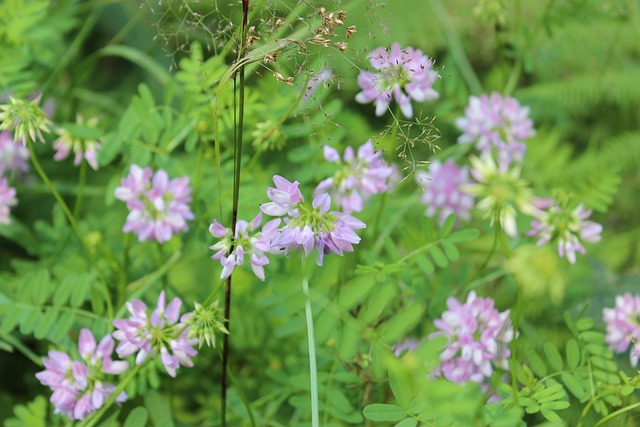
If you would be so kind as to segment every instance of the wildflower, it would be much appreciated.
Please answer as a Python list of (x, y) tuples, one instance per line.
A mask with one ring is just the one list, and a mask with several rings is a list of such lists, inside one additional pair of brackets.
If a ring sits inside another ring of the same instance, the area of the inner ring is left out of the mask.
[(154, 173), (151, 168), (141, 168), (134, 164), (131, 168), (129, 175), (121, 181), (121, 186), (115, 189), (115, 197), (127, 203), (127, 207), (131, 210), (123, 227), (123, 232), (135, 232), (141, 242), (147, 240), (156, 240), (161, 243), (170, 240), (172, 235), (188, 229), (186, 221), (195, 218), (188, 205), (191, 200), (191, 190), (188, 177), (182, 177), (170, 180), (166, 171), (160, 170)]
[(410, 119), (413, 115), (412, 99), (420, 103), (426, 100), (436, 99), (439, 95), (432, 87), (439, 74), (433, 69), (433, 61), (423, 54), (421, 50), (416, 50), (411, 47), (403, 50), (399, 43), (395, 43), (389, 48), (379, 47), (372, 51), (369, 56), (370, 63), (379, 73), (361, 71), (358, 77), (358, 84), (362, 90), (356, 96), (356, 101), (362, 104), (373, 102), (376, 108), (375, 115), (380, 117), (385, 113), (393, 97), (399, 105), (403, 114)]
[(161, 290), (156, 307), (149, 317), (147, 306), (141, 301), (137, 299), (126, 303), (127, 309), (131, 315), (128, 319), (117, 319), (113, 321), (113, 325), (117, 330), (112, 333), (113, 337), (120, 342), (116, 348), (117, 355), (122, 358), (127, 357), (136, 353), (135, 363), (140, 366), (150, 354), (153, 359), (159, 354), (162, 362), (168, 374), (172, 377), (176, 377), (176, 370), (180, 365), (190, 367), (194, 366), (191, 358), (198, 353), (193, 347), (198, 341), (189, 337), (190, 329), (186, 322), (192, 314), (188, 313), (179, 318), (182, 301), (176, 297), (166, 306), (165, 301), (165, 292)]
[(333, 176), (324, 180), (315, 188), (314, 195), (329, 192), (337, 204), (342, 206), (343, 213), (362, 212), (365, 200), (368, 196), (385, 192), (390, 189), (389, 181), (393, 173), (393, 168), (389, 167), (381, 157), (381, 152), (376, 152), (371, 141), (367, 142), (358, 148), (356, 157), (352, 148), (347, 146), (343, 156), (344, 164), (340, 159), (338, 151), (328, 145), (324, 145), (324, 156), (327, 161), (344, 166)]
[(77, 128), (61, 128), (55, 130), (60, 137), (54, 141), (53, 146), (57, 152), (54, 156), (55, 161), (59, 161), (67, 158), (73, 150), (74, 156), (74, 165), (78, 166), (84, 158), (94, 170), (98, 170), (98, 164), (97, 153), (101, 146), (98, 138), (100, 133), (95, 129), (98, 121), (97, 117), (92, 118), (85, 123), (82, 115), (77, 115), (77, 127), (81, 129), (86, 133), (81, 136), (75, 135), (73, 130)]
[(492, 154), (495, 149), (499, 162), (504, 162), (508, 164), (513, 161), (522, 162), (526, 149), (525, 139), (532, 137), (535, 133), (532, 122), (529, 118), (529, 108), (520, 106), (517, 100), (511, 97), (504, 98), (498, 93), (494, 92), (490, 96), (484, 95), (479, 97), (471, 96), (469, 100), (469, 104), (465, 110), (465, 116), (457, 119), (456, 124), (464, 133), (459, 137), (458, 142), (467, 144), (475, 142), (477, 148), (484, 156)]
[(449, 159), (443, 164), (437, 160), (433, 161), (429, 166), (428, 172), (419, 171), (416, 175), (416, 179), (418, 183), (423, 189), (422, 203), (428, 206), (424, 214), (432, 218), (437, 215), (439, 220), (441, 226), (447, 217), (453, 214), (458, 218), (466, 220), (470, 220), (470, 210), (473, 206), (474, 200), (472, 196), (462, 191), (462, 187), (470, 183), (469, 178), (469, 171), (467, 167), (458, 167), (453, 160)]
[(209, 248), (217, 252), (211, 258), (220, 261), (223, 267), (220, 278), (223, 281), (231, 275), (236, 265), (243, 265), (246, 256), (249, 260), (254, 274), (261, 280), (265, 281), (264, 265), (269, 264), (269, 260), (265, 255), (271, 248), (271, 242), (278, 236), (278, 226), (282, 220), (278, 219), (272, 220), (265, 224), (261, 232), (251, 233), (260, 226), (262, 218), (261, 212), (250, 222), (242, 220), (237, 220), (235, 233), (223, 226), (215, 219), (209, 228), (210, 233), (215, 237), (223, 239)]
[(630, 356), (630, 361), (632, 366), (636, 367), (640, 356), (640, 318), (640, 295), (633, 295), (629, 293), (616, 296), (616, 306), (613, 308), (607, 308), (603, 309), (603, 317), (604, 321), (607, 325), (607, 332), (605, 340), (611, 349), (617, 353), (621, 353), (627, 350), (630, 344), (634, 344)]
[(216, 340), (216, 333), (223, 333), (228, 334), (229, 332), (224, 325), (224, 319), (222, 311), (219, 307), (219, 303), (217, 300), (208, 306), (204, 306), (196, 302), (194, 312), (189, 316), (185, 316), (185, 322), (189, 327), (189, 331), (188, 338), (193, 338), (197, 336), (199, 348), (205, 342), (210, 347), (215, 348)]
[(304, 199), (298, 188), (298, 180), (292, 183), (277, 175), (272, 178), (277, 187), (267, 189), (267, 195), (273, 201), (261, 205), (261, 210), (269, 215), (278, 216), (288, 215), (284, 220), (285, 225), (280, 229), (280, 234), (271, 242), (272, 248), (280, 248), (287, 257), (292, 251), (302, 249), (307, 257), (314, 248), (317, 252), (316, 265), (322, 265), (324, 254), (335, 253), (342, 256), (344, 252), (353, 252), (353, 244), (360, 243), (360, 238), (354, 231), (367, 227), (363, 222), (346, 213), (333, 211), (328, 213), (331, 203), (330, 195), (323, 193), (315, 197), (310, 208), (303, 203)]
[(7, 178), (0, 177), (0, 224), (8, 225), (10, 222), (9, 216), (11, 207), (17, 204), (16, 194), (16, 190), (9, 186)]
[(513, 237), (517, 236), (516, 217), (516, 207), (523, 213), (530, 215), (535, 215), (537, 210), (532, 203), (532, 195), (527, 183), (519, 177), (520, 173), (519, 165), (509, 169), (502, 163), (498, 166), (490, 155), (481, 160), (473, 155), (470, 159), (471, 167), (471, 174), (477, 182), (476, 184), (465, 184), (461, 186), (462, 190), (481, 199), (476, 206), (479, 210), (485, 211), (485, 218), (490, 218), (492, 227), (496, 221), (508, 236)]
[(395, 356), (399, 357), (406, 353), (409, 353), (414, 351), (422, 344), (422, 340), (419, 340), (415, 338), (408, 338), (395, 344), (392, 348)]
[(576, 261), (576, 252), (586, 253), (582, 242), (595, 243), (600, 241), (600, 235), (603, 228), (600, 224), (587, 220), (591, 214), (591, 210), (586, 210), (582, 204), (571, 210), (566, 202), (559, 202), (549, 199), (538, 199), (536, 203), (540, 209), (532, 223), (532, 229), (526, 234), (533, 236), (540, 237), (536, 245), (540, 246), (553, 240), (557, 240), (559, 256), (565, 257), (573, 265)]
[[(85, 328), (81, 330), (78, 342), (78, 350), (82, 361), (73, 360), (67, 353), (54, 350), (48, 352), (48, 358), (42, 358), (45, 370), (37, 373), (36, 377), (42, 384), (51, 388), (53, 392), (50, 400), (55, 408), (55, 413), (65, 413), (71, 420), (80, 420), (103, 406), (105, 399), (113, 393), (116, 387), (110, 383), (105, 381), (108, 375), (118, 375), (128, 370), (128, 363), (123, 361), (113, 361), (111, 357), (114, 347), (114, 342), (110, 335), (105, 336), (97, 345), (94, 337), (90, 330)], [(122, 392), (116, 397), (116, 402), (120, 403), (127, 400), (126, 393)]]
[(22, 144), (14, 140), (9, 132), (2, 131), (0, 134), (0, 175), (6, 172), (8, 175), (15, 174), (26, 173), (28, 170), (29, 153), (26, 147)]
[(468, 295), (466, 303), (462, 304), (453, 297), (447, 299), (448, 310), (443, 313), (442, 318), (433, 321), (438, 331), (431, 334), (430, 338), (444, 336), (448, 338), (448, 345), (440, 357), (441, 364), (433, 374), (442, 376), (451, 381), (458, 383), (469, 381), (481, 383), (492, 375), (495, 368), (508, 369), (507, 360), (510, 355), (508, 344), (514, 339), (514, 330), (509, 320), (510, 310), (500, 312), (495, 308), (493, 299), (477, 297), (476, 293), (472, 291)]
[(44, 142), (43, 132), (50, 133), (49, 127), (51, 123), (39, 105), (41, 98), (39, 95), (34, 101), (24, 101), (10, 97), (10, 103), (0, 106), (0, 131), (5, 130), (13, 130), (13, 140), (26, 144), (27, 137), (34, 142), (37, 140)]
[(316, 93), (320, 87), (327, 84), (327, 82), (330, 82), (333, 77), (333, 71), (329, 68), (324, 68), (309, 78), (306, 88), (301, 100), (301, 103), (305, 104), (305, 103), (309, 102), (311, 98), (315, 96)]

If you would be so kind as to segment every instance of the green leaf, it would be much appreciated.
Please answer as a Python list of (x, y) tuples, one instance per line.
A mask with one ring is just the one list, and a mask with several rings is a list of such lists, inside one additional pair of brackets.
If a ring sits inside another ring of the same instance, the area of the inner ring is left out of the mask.
[(58, 312), (54, 309), (49, 308), (45, 310), (44, 316), (41, 316), (37, 325), (34, 330), (34, 337), (37, 339), (41, 339), (45, 338), (51, 329), (55, 324), (58, 316)]
[(571, 393), (577, 398), (581, 401), (587, 394), (587, 390), (583, 386), (581, 380), (573, 374), (565, 371), (561, 373), (561, 379), (564, 384)]
[(149, 391), (144, 398), (144, 402), (147, 409), (148, 409), (152, 424), (156, 427), (174, 427), (171, 411), (171, 406), (165, 397), (159, 393), (154, 391)]
[(455, 243), (462, 243), (470, 241), (476, 239), (480, 234), (479, 230), (475, 229), (465, 229), (456, 232), (447, 237), (446, 240)]
[(404, 409), (409, 409), (412, 400), (415, 394), (413, 385), (412, 374), (409, 368), (405, 366), (397, 359), (393, 358), (388, 361), (389, 375), (389, 384), (393, 394), (400, 407)]
[(400, 407), (396, 405), (388, 404), (370, 404), (364, 408), (363, 413), (366, 418), (372, 421), (383, 421), (394, 422), (402, 420), (406, 417), (406, 411)]
[(425, 274), (425, 275), (429, 276), (434, 273), (435, 269), (434, 265), (433, 264), (429, 259), (427, 256), (422, 253), (417, 253), (414, 258), (418, 266)]
[(443, 249), (448, 259), (455, 262), (455, 261), (459, 260), (460, 254), (460, 253), (457, 247), (449, 241), (446, 240), (442, 242)]
[(388, 343), (394, 342), (398, 340), (416, 325), (422, 318), (424, 312), (424, 308), (421, 304), (415, 303), (410, 306), (405, 308), (399, 313), (396, 314), (385, 324), (381, 333), (382, 340)]
[(430, 249), (429, 251), (433, 259), (437, 265), (441, 268), (445, 268), (449, 265), (449, 261), (442, 250), (437, 245), (433, 245)]
[(130, 413), (124, 423), (123, 427), (145, 427), (147, 423), (148, 419), (148, 415), (147, 410), (143, 407), (135, 407)]
[(362, 303), (365, 298), (371, 291), (377, 283), (372, 275), (363, 275), (355, 277), (345, 285), (341, 286), (337, 300), (338, 305), (345, 310), (349, 310), (358, 304)]
[(553, 422), (557, 422), (562, 420), (561, 419), (556, 413), (549, 409), (543, 408), (540, 411), (543, 416), (548, 420)]
[(547, 374), (547, 370), (546, 366), (543, 361), (540, 357), (535, 351), (532, 350), (527, 353), (527, 359), (531, 368), (535, 374), (539, 377), (545, 377)]
[(575, 326), (580, 332), (585, 331), (593, 329), (593, 328), (595, 324), (593, 320), (589, 318), (583, 318), (578, 320), (575, 322)]
[(557, 400), (555, 401), (542, 403), (541, 408), (543, 409), (556, 410), (560, 410), (568, 408), (572, 405), (567, 401), (561, 400)]
[(455, 225), (456, 221), (456, 219), (455, 215), (451, 214), (446, 218), (441, 230), (440, 234), (443, 238), (449, 235), (453, 229)]
[(417, 419), (413, 418), (405, 418), (405, 419), (396, 424), (394, 427), (415, 427), (419, 424), (418, 423)]
[(580, 360), (580, 350), (578, 342), (574, 339), (569, 339), (566, 344), (566, 360), (568, 369), (575, 370), (579, 366)]
[(558, 372), (562, 370), (563, 366), (562, 358), (557, 348), (551, 342), (546, 342), (543, 347), (543, 350), (551, 368), (555, 371)]

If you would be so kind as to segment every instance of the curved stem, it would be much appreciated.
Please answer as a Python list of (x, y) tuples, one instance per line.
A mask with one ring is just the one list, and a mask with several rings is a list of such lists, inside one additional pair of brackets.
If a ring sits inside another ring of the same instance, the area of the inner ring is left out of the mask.
[(319, 416), (317, 366), (315, 347), (314, 327), (309, 286), (305, 265), (305, 258), (302, 256), (302, 268), (304, 276), (302, 280), (302, 284), (303, 292), (306, 298), (305, 303), (305, 310), (307, 330), (308, 340), (309, 363), (311, 398), (311, 413), (312, 427), (319, 427)]
[(27, 144), (31, 160), (38, 174), (54, 197), (62, 209), (79, 241), (83, 248), (89, 262), (95, 270), (103, 285), (102, 291), (105, 295), (105, 300), (107, 307), (107, 311), (109, 318), (113, 318), (113, 310), (112, 303), (110, 298), (108, 286), (101, 274), (96, 261), (90, 249), (87, 245), (74, 217), (68, 206), (48, 177), (41, 166), (36, 155), (32, 140), (27, 138)]

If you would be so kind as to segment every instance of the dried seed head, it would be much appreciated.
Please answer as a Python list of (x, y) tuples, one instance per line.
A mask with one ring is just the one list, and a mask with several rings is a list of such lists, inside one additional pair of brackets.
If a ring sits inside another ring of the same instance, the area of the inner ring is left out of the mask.
[(356, 26), (354, 25), (350, 26), (349, 25), (346, 29), (346, 37), (349, 38), (353, 36), (356, 32)]
[(342, 52), (345, 53), (348, 47), (348, 44), (344, 42), (335, 42), (335, 46)]

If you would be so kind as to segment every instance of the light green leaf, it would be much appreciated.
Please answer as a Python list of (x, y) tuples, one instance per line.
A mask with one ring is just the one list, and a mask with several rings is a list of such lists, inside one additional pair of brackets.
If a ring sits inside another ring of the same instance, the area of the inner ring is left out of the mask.
[(372, 404), (365, 407), (363, 411), (364, 416), (368, 419), (372, 421), (384, 421), (393, 422), (403, 420), (406, 416), (406, 411), (400, 407), (396, 405), (388, 404)]

